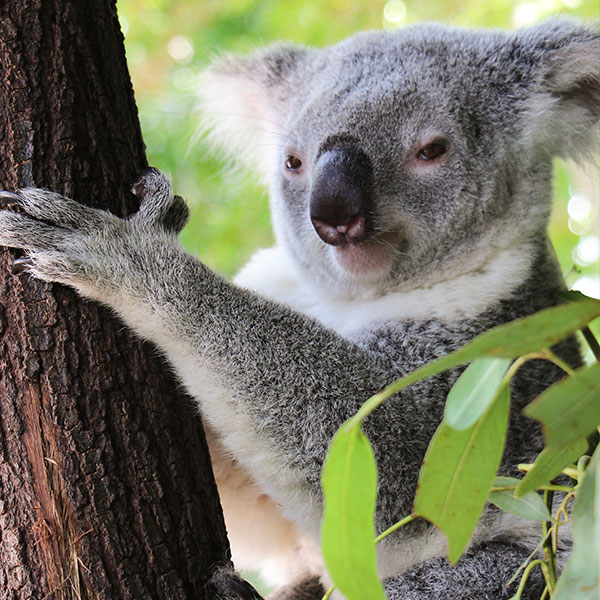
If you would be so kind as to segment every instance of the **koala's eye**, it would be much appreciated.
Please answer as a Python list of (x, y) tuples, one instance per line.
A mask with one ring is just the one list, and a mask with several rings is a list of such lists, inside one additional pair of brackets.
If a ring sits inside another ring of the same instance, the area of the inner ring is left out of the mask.
[(302, 165), (302, 161), (298, 158), (292, 155), (287, 155), (284, 162), (286, 169), (291, 171), (295, 171), (299, 169)]
[(442, 141), (435, 141), (422, 148), (417, 155), (419, 159), (428, 161), (435, 160), (446, 152), (446, 143)]

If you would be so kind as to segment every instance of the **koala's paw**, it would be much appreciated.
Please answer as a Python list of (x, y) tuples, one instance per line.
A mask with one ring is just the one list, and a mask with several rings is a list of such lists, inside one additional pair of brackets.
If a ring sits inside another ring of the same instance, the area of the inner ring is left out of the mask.
[(0, 190), (0, 245), (21, 249), (27, 251), (27, 256), (15, 260), (15, 271), (26, 271), (38, 278), (47, 281), (55, 281), (76, 286), (77, 281), (85, 277), (86, 269), (82, 240), (87, 238), (106, 228), (107, 224), (114, 224), (120, 220), (106, 212), (85, 207), (78, 203), (46, 190), (31, 188), (25, 188), (15, 193)]
[(225, 567), (217, 567), (213, 573), (207, 584), (210, 596), (216, 600), (263, 600), (256, 590), (248, 583), (239, 576), (233, 569)]
[(171, 246), (178, 246), (175, 237), (187, 220), (188, 210), (183, 200), (173, 194), (170, 182), (157, 169), (148, 169), (140, 177), (134, 186), (133, 192), (142, 200), (139, 211), (128, 219), (122, 219), (106, 211), (88, 207), (50, 191), (34, 188), (24, 188), (16, 192), (0, 191), (0, 245), (25, 250), (26, 257), (16, 259), (16, 271), (25, 271), (42, 280), (63, 283), (77, 289), (82, 295), (111, 304), (127, 286), (132, 289), (137, 286), (137, 295), (147, 293), (144, 279), (152, 279), (153, 259), (158, 254), (166, 256)]
[(150, 167), (141, 173), (131, 190), (141, 201), (140, 209), (133, 218), (142, 221), (148, 226), (160, 226), (172, 233), (178, 234), (188, 221), (189, 215), (189, 210), (183, 198), (174, 195), (170, 181), (157, 169)]

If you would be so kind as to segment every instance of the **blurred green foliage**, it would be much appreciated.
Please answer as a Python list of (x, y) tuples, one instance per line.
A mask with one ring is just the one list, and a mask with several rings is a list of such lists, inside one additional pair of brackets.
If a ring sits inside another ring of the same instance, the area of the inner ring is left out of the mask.
[[(197, 127), (194, 90), (199, 72), (214, 54), (224, 51), (246, 52), (275, 40), (285, 40), (319, 46), (333, 43), (358, 30), (386, 27), (390, 29), (419, 21), (432, 20), (466, 26), (514, 28), (560, 13), (591, 19), (600, 18), (600, 3), (596, 0), (533, 0), (518, 2), (503, 0), (403, 0), (305, 0), (295, 3), (278, 0), (202, 0), (119, 0), (118, 8), (150, 163), (172, 174), (176, 191), (192, 204), (192, 220), (181, 236), (189, 251), (195, 252), (212, 268), (229, 275), (236, 271), (255, 249), (272, 244), (266, 193), (253, 178), (212, 157), (202, 142), (192, 143)], [(573, 178), (573, 167), (557, 162), (555, 207), (551, 233), (565, 274), (574, 267), (574, 254), (580, 264), (568, 277), (569, 283), (581, 282), (583, 273), (588, 275), (586, 293), (600, 293), (597, 256), (598, 183), (591, 183), (580, 174)], [(567, 204), (572, 194), (585, 197), (579, 204), (578, 220), (568, 219)], [(585, 241), (579, 252), (575, 248)]]

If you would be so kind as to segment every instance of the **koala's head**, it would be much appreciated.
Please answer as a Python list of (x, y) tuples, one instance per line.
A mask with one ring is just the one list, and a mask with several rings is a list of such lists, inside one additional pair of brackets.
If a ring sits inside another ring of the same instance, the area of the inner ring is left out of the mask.
[(226, 57), (209, 69), (202, 91), (214, 139), (233, 157), (256, 169), (271, 188), (273, 222), (277, 238), (299, 266), (319, 284), (349, 295), (361, 290), (375, 293), (428, 285), (480, 267), (500, 250), (524, 244), (535, 238), (542, 240), (550, 208), (552, 157), (589, 154), (600, 117), (600, 36), (597, 31), (565, 19), (511, 33), (464, 30), (433, 25), (412, 26), (394, 33), (375, 32), (359, 34), (335, 46), (319, 50), (278, 45), (246, 58)]

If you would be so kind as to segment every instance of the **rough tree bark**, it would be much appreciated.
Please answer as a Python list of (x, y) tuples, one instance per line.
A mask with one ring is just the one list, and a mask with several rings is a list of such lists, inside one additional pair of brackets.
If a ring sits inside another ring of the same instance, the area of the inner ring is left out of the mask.
[[(226, 535), (199, 418), (152, 348), (137, 341), (101, 307), (81, 301), (67, 288), (45, 284), (14, 271), (15, 252), (2, 250), (0, 263), (0, 599), (207, 599), (216, 596), (204, 585), (214, 563), (229, 563)], [(6, 0), (0, 4), (0, 172), (0, 184), (5, 190), (31, 185), (54, 189), (84, 202), (123, 215), (136, 211), (135, 198), (126, 191), (146, 163), (114, 0)]]

